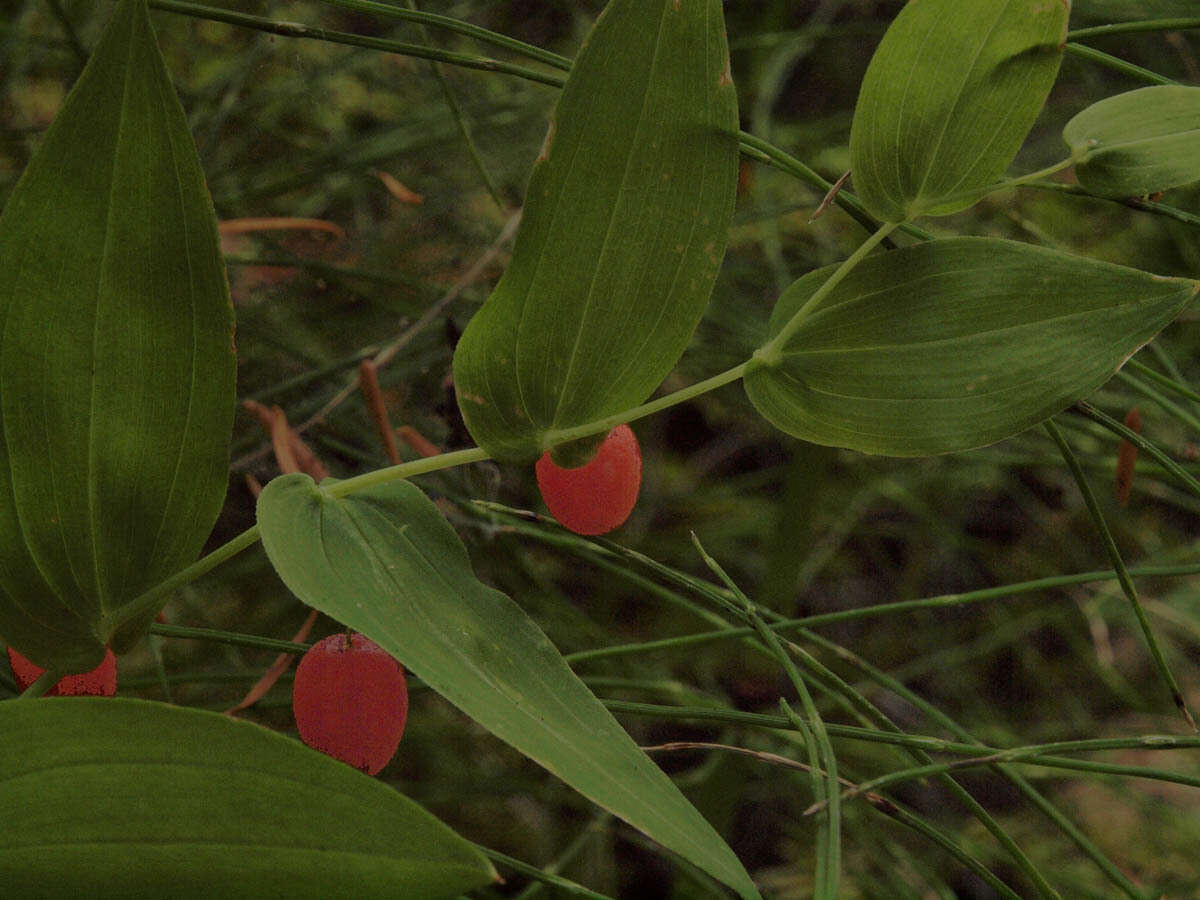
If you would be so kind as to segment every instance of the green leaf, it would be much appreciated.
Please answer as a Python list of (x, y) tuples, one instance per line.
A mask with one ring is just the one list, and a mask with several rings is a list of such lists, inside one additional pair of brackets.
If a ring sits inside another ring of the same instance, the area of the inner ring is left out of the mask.
[[(143, 0), (123, 0), (117, 7), (95, 51), (0, 217), (0, 558), (0, 634), (43, 668), (87, 669), (98, 663), (129, 599), (196, 559), (224, 499), (234, 401), (233, 319), (212, 209), (192, 139), (158, 51)], [(112, 643), (119, 650), (139, 636), (145, 622), (130, 622)]]
[(170, 898), (259, 897), (315, 898), (356, 897), (450, 898), (496, 879), (495, 871), (479, 851), (409, 799), (376, 780), (280, 734), (218, 714), (138, 700), (99, 698), (60, 698), (0, 703), (0, 876), (7, 897)]
[(1089, 106), (1069, 121), (1062, 133), (1071, 150), (1078, 182), (1091, 193), (1107, 197), (1137, 197), (1200, 180), (1200, 86), (1160, 85), (1140, 89), (1113, 96)]
[(986, 187), (996, 182), (1010, 165), (1042, 107), (1057, 74), (1065, 42), (1069, 3), (1065, 0), (910, 0), (889, 28), (871, 60), (860, 90), (851, 130), (850, 147), (854, 187), (865, 206), (881, 220), (904, 222), (920, 215), (943, 215), (969, 207)]
[(542, 631), (510, 598), (476, 580), (464, 546), (432, 501), (409, 482), (393, 482), (339, 499), (304, 475), (288, 475), (271, 480), (258, 501), (258, 517), (264, 548), (286, 585), (304, 602), (370, 637), (471, 718), (598, 804), (750, 898), (759, 897), (746, 872), (725, 843), (574, 674)]
[[(784, 349), (781, 365), (752, 369), (745, 378), (746, 392), (759, 411), (779, 429), (810, 442), (896, 456), (930, 455), (977, 447), (1009, 437), (1051, 416), (1097, 389), (1142, 345), (1179, 314), (1200, 289), (1200, 282), (1159, 276), (1010, 241), (982, 238), (960, 238), (929, 242), (866, 258), (809, 313)], [(776, 334), (837, 267), (829, 267), (806, 274), (783, 294), (770, 320), (770, 331)]]
[(533, 170), (511, 263), (491, 296), (470, 322), (457, 347), (453, 370), (461, 408), (472, 437), (495, 458), (530, 460), (556, 441), (554, 432), (594, 421), (640, 404), (671, 370), (686, 346), (706, 306), (724, 251), (737, 177), (737, 115), (720, 0), (611, 0), (581, 50), (557, 105), (542, 152)]

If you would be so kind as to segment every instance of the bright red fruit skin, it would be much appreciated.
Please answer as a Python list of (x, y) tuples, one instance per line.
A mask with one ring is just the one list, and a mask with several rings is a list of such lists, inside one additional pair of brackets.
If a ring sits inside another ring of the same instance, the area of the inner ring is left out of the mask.
[(373, 776), (382, 770), (395, 754), (405, 726), (408, 706), (407, 687), (403, 669), (395, 659), (371, 640), (360, 634), (339, 633), (323, 639), (306, 652), (297, 668), (293, 688), (293, 711), (300, 735), (305, 744)]
[(627, 425), (620, 425), (609, 433), (590, 462), (580, 467), (568, 469), (557, 466), (546, 452), (538, 461), (535, 470), (541, 494), (550, 512), (559, 523), (576, 534), (597, 535), (612, 531), (626, 521), (636, 503), (641, 483), (641, 450), (635, 435)]
[[(104, 659), (98, 667), (86, 673), (66, 676), (59, 681), (42, 696), (93, 695), (102, 696), (115, 696), (117, 684), (116, 658), (111, 650), (107, 650)], [(10, 666), (21, 690), (27, 689), (45, 670), (37, 666), (18, 652), (10, 647), (8, 651)]]

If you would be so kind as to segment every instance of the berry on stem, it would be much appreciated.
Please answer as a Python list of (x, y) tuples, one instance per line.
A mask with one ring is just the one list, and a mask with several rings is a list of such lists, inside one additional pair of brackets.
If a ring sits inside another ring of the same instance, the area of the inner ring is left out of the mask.
[(403, 669), (397, 661), (374, 642), (359, 633), (330, 635), (311, 647), (298, 664), (293, 686), (293, 711), (300, 735), (305, 744), (372, 775), (380, 772), (395, 754), (405, 726), (408, 704), (407, 687)]
[(557, 465), (547, 451), (536, 464), (536, 476), (543, 499), (554, 518), (567, 529), (581, 535), (596, 535), (609, 532), (623, 524), (630, 514), (637, 500), (641, 478), (641, 452), (637, 439), (628, 425), (620, 425), (609, 433), (590, 462), (577, 468), (564, 468)]
[[(115, 696), (117, 684), (116, 657), (111, 650), (106, 650), (105, 657), (98, 667), (88, 672), (65, 676), (43, 695), (46, 696), (93, 695), (102, 696)], [(11, 647), (8, 647), (8, 657), (13, 674), (21, 690), (25, 690), (46, 671), (39, 667)]]

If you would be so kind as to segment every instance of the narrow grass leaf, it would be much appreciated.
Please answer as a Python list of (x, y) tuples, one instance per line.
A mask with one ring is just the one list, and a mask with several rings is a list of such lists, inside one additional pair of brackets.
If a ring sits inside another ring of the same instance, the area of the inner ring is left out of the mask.
[(1189, 709), (1185, 698), (1162, 650), (1095, 496), (1078, 460), (1053, 420), (1046, 420), (1044, 427), (1058, 448), (1080, 491), (1091, 519), (1108, 555), (1119, 584), (1130, 604), (1151, 654), (1156, 668), (1173, 701), (1193, 731), (1197, 731), (1197, 725)]
[[(1200, 289), (1200, 281), (1164, 277), (1015, 242), (984, 238), (956, 238), (925, 243), (866, 258), (810, 311), (783, 346), (780, 364), (752, 367), (745, 377), (746, 392), (759, 411), (780, 430), (811, 442), (894, 456), (931, 455), (982, 446), (1021, 432), (1097, 389), (1142, 345), (1180, 313)], [(770, 331), (777, 332), (836, 269), (829, 267), (806, 274), (782, 295), (771, 318)]]
[(1119, 94), (1091, 105), (1072, 118), (1063, 129), (1063, 138), (1071, 150), (1078, 182), (1091, 193), (1110, 198), (1138, 197), (1200, 180), (1200, 87), (1177, 85), (1157, 85)]
[(886, 221), (903, 222), (924, 214), (948, 214), (972, 205), (980, 191), (1001, 177), (1014, 158), (1043, 105), (1056, 76), (1063, 53), (1069, 9), (1068, 0), (910, 0), (893, 21), (870, 62), (858, 98), (850, 138), (851, 168), (855, 189), (868, 211)]
[(409, 799), (348, 766), (267, 729), (213, 713), (130, 699), (56, 698), (0, 704), (0, 819), (9, 824), (0, 834), (0, 882), (9, 896), (110, 898), (155, 897), (203, 900), (214, 897), (273, 897), (306, 898), (402, 896), (414, 900), (447, 900), (496, 880), (495, 870), (479, 851)]
[(287, 475), (271, 481), (259, 497), (258, 516), (264, 548), (286, 585), (303, 601), (370, 637), (471, 718), (589, 798), (750, 899), (759, 895), (739, 861), (717, 833), (575, 675), (540, 629), (510, 598), (475, 579), (464, 545), (433, 503), (410, 482), (392, 482), (336, 499), (303, 475)]
[(0, 217), (0, 543), (0, 634), (43, 668), (85, 669), (98, 662), (110, 637), (117, 649), (139, 638), (153, 613), (122, 626), (122, 607), (139, 593), (195, 560), (220, 508), (225, 492), (234, 399), (233, 315), (219, 252), (216, 223), (188, 125), (161, 59), (143, 0), (121, 0), (89, 61)]
[(553, 433), (617, 413), (643, 402), (676, 364), (706, 307), (724, 251), (737, 180), (737, 116), (720, 0), (611, 0), (577, 58), (556, 107), (544, 147), (534, 167), (510, 265), (489, 299), (471, 320), (456, 349), (454, 372), (460, 407), (474, 439), (497, 459), (534, 459), (555, 440)]

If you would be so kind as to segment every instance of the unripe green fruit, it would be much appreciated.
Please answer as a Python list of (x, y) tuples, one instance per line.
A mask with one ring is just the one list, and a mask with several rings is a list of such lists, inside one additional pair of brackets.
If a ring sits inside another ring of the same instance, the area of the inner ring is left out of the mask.
[(552, 460), (548, 452), (536, 464), (536, 476), (543, 499), (554, 518), (567, 529), (582, 535), (596, 535), (609, 532), (623, 524), (636, 504), (641, 482), (641, 452), (637, 439), (628, 425), (620, 425), (609, 433), (589, 463), (576, 468), (562, 468)]
[(394, 658), (372, 641), (360, 634), (339, 633), (325, 638), (306, 652), (297, 668), (293, 689), (293, 711), (300, 735), (305, 744), (373, 776), (382, 770), (395, 754), (405, 726), (408, 706), (407, 687), (403, 669)]

